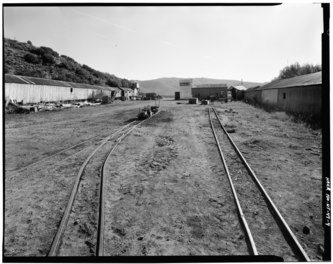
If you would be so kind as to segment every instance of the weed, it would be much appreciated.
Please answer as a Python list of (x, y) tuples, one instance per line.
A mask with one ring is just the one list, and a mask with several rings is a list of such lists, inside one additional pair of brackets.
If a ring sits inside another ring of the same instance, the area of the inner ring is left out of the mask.
[(282, 112), (274, 112), (273, 114), (272, 112), (271, 118), (276, 119), (282, 121), (286, 121), (290, 119), (290, 117), (286, 114), (288, 113)]

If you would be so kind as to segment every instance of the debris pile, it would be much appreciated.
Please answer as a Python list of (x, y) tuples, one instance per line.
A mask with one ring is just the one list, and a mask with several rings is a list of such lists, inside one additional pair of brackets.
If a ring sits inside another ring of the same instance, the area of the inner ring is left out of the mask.
[(147, 118), (148, 118), (154, 114), (156, 114), (159, 110), (159, 106), (148, 106), (150, 105), (146, 106), (140, 110), (139, 114), (137, 116), (138, 120), (143, 120)]
[(34, 104), (29, 104), (23, 105), (23, 102), (18, 102), (15, 100), (13, 100), (6, 98), (5, 112), (9, 114), (16, 113), (27, 113), (43, 111), (55, 111), (67, 108), (80, 108), (88, 106), (95, 106), (103, 104), (101, 103), (103, 102), (94, 103), (86, 101), (88, 100), (81, 102), (63, 103), (57, 102), (42, 102)]

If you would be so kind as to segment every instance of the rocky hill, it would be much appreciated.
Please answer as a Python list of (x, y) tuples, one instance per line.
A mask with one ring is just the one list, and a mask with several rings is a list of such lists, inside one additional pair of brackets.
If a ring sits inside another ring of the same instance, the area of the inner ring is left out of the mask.
[(119, 78), (114, 75), (97, 71), (86, 65), (81, 65), (73, 59), (64, 55), (60, 55), (55, 51), (48, 47), (36, 47), (29, 41), (26, 43), (4, 38), (4, 72), (12, 74), (44, 78), (58, 80), (80, 83), (85, 83), (94, 85), (105, 85), (115, 87), (131, 87), (135, 84), (127, 79)]

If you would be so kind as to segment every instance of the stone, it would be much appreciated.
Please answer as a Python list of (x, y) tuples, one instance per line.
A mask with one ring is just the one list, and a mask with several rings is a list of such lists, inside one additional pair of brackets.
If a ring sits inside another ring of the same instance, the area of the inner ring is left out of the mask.
[(306, 226), (304, 226), (303, 229), (303, 233), (305, 234), (309, 234), (310, 232), (310, 228)]

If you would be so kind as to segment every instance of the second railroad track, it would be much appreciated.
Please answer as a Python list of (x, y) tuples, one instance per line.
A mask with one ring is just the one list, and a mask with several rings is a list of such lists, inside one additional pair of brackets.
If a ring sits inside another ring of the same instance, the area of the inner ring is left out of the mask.
[(238, 208), (238, 214), (248, 241), (249, 254), (254, 255), (273, 255), (281, 257), (286, 261), (308, 261), (310, 260), (306, 253), (275, 205), (265, 189), (224, 127), (215, 108), (208, 108), (209, 119), (213, 134), (231, 187), (235, 202)]

